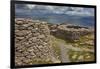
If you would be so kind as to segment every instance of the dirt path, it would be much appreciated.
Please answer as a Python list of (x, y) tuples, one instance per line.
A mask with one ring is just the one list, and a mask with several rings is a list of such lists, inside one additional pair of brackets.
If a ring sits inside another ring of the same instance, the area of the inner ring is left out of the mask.
[(61, 56), (60, 54), (61, 60), (63, 63), (70, 62), (69, 55), (68, 57), (67, 52), (70, 51), (66, 48), (65, 47), (64, 45), (59, 45), (61, 53), (60, 51)]
[[(58, 43), (58, 47), (60, 48), (60, 55), (59, 55), (61, 60), (59, 61), (60, 60), (56, 59), (56, 57), (52, 48), (52, 61), (56, 62), (54, 61), (59, 62), (60, 62), (60, 61), (64, 63), (69, 62), (71, 62), (69, 58), (69, 54), (67, 54), (69, 50), (80, 51), (90, 52), (94, 52), (94, 50), (92, 49), (81, 48), (72, 46), (71, 44), (66, 44), (61, 41), (56, 42)], [(53, 38), (55, 37), (50, 37)]]
[(94, 50), (88, 49), (84, 49), (76, 47), (74, 47), (71, 45), (66, 45), (62, 43), (59, 43), (59, 46), (61, 51), (60, 55), (61, 53), (60, 58), (61, 56), (61, 60), (63, 63), (70, 62), (71, 62), (69, 58), (69, 54), (68, 56), (67, 53), (70, 49), (76, 51), (81, 51), (94, 52)]

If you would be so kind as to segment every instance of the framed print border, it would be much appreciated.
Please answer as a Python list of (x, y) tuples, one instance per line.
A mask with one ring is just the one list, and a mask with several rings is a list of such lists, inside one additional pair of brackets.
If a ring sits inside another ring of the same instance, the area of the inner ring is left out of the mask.
[[(96, 63), (96, 6), (92, 5), (86, 5), (72, 4), (56, 3), (41, 2), (28, 1), (11, 1), (11, 36), (10, 34), (11, 42), (10, 40), (11, 44), (11, 47), (10, 52), (11, 56), (10, 61), (11, 59), (10, 64), (11, 66), (9, 67), (14, 68), (21, 68), (34, 67), (38, 67), (51, 66), (67, 65), (72, 65), (81, 64), (85, 64)], [(94, 42), (95, 48), (94, 47), (95, 51), (94, 49), (95, 53), (94, 51), (95, 60), (94, 61), (82, 62), (77, 62), (65, 63), (61, 63), (47, 64), (31, 65), (16, 66), (15, 65), (15, 42), (14, 44), (15, 40), (15, 36), (14, 38), (15, 32), (14, 33), (15, 29), (15, 24), (14, 26), (15, 22), (15, 4), (31, 4), (42, 5), (46, 5), (59, 6), (65, 6), (78, 7), (94, 8), (95, 23), (94, 27), (95, 26), (94, 28), (95, 30), (95, 37), (93, 38), (95, 38)]]

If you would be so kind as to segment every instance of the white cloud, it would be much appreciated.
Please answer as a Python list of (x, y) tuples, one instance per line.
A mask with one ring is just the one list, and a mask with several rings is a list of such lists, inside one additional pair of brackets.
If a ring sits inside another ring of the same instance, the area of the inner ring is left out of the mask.
[(84, 16), (94, 16), (94, 9), (92, 8), (86, 8), (78, 7), (74, 7), (60, 6), (56, 6), (42, 5), (31, 5), (27, 4), (26, 7), (28, 7), (28, 10), (34, 10), (32, 11), (37, 10), (38, 13), (38, 11), (41, 12), (46, 13), (50, 13), (63, 14), (75, 15)]
[(29, 9), (33, 9), (36, 5), (26, 5)]
[(74, 10), (72, 11), (67, 11), (66, 14), (74, 15), (83, 16), (94, 16), (94, 10), (89, 8), (81, 8), (76, 7), (72, 8)]

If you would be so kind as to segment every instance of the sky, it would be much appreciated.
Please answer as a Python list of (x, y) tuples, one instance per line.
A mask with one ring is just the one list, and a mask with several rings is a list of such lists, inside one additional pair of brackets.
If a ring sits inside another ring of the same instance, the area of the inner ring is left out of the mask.
[(46, 14), (50, 13), (57, 14), (66, 14), (71, 15), (84, 16), (94, 16), (94, 8), (87, 8), (83, 7), (85, 8), (81, 7), (75, 7), (61, 6), (57, 6), (43, 5), (39, 5), (25, 4), (16, 4), (15, 7), (15, 12), (18, 13), (27, 13), (25, 14), (29, 13), (33, 13), (32, 12)]

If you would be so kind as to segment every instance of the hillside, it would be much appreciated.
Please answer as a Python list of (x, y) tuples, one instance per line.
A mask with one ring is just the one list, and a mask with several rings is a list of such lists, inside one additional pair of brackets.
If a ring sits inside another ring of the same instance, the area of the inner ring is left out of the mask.
[(43, 64), (60, 63), (71, 62), (88, 61), (93, 61), (94, 59), (94, 30), (87, 27), (78, 26), (74, 25), (64, 24), (52, 24), (42, 21), (29, 19), (21, 18), (16, 18), (15, 21), (15, 64), (18, 65), (24, 65)]

